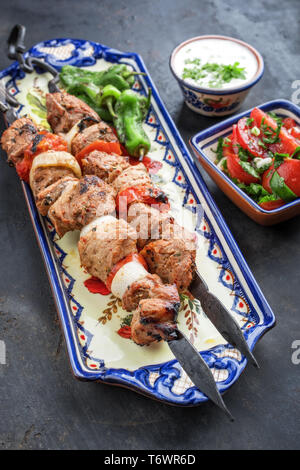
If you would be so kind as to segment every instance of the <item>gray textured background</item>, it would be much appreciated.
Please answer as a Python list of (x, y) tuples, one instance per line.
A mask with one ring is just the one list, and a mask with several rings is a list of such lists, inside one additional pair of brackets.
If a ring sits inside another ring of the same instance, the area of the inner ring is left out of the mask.
[[(77, 381), (72, 377), (47, 278), (18, 179), (14, 171), (0, 159), (0, 339), (5, 340), (7, 349), (7, 365), (0, 365), (0, 449), (143, 449), (208, 449), (299, 448), (300, 367), (291, 363), (291, 341), (300, 339), (299, 316), (299, 217), (278, 226), (267, 228), (256, 225), (234, 206), (202, 171), (203, 176), (255, 276), (277, 317), (277, 327), (267, 334), (254, 350), (262, 369), (258, 371), (249, 366), (226, 396), (226, 403), (237, 419), (232, 425), (209, 403), (193, 409), (182, 409), (164, 405), (123, 389)], [(166, 105), (186, 142), (196, 132), (217, 122), (199, 117), (183, 105), (179, 89), (169, 70), (168, 63), (170, 52), (179, 42), (196, 35), (212, 33), (229, 35), (248, 41), (261, 52), (265, 60), (265, 75), (247, 98), (243, 110), (275, 98), (291, 99), (291, 82), (300, 78), (299, 63), (299, 30), (300, 2), (289, 0), (284, 2), (260, 0), (245, 2), (229, 0), (100, 1), (1, 0), (0, 42), (1, 46), (0, 69), (8, 66), (5, 43), (11, 28), (17, 22), (27, 26), (26, 45), (57, 37), (77, 37), (93, 40), (121, 50), (135, 51), (142, 55)]]

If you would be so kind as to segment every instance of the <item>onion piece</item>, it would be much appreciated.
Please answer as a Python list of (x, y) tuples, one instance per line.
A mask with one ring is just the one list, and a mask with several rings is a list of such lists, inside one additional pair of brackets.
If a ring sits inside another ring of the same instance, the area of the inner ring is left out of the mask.
[(74, 124), (72, 128), (71, 128), (66, 135), (65, 133), (63, 137), (67, 143), (68, 149), (68, 150), (71, 154), (71, 148), (72, 142), (73, 140), (80, 131), (79, 126), (79, 125), (81, 122), (81, 120), (80, 120)]
[(41, 153), (34, 158), (30, 172), (30, 176), (29, 180), (30, 182), (30, 186), (32, 186), (34, 175), (35, 169), (42, 167), (60, 167), (67, 168), (73, 171), (74, 175), (80, 179), (82, 175), (80, 167), (76, 159), (70, 154), (68, 152), (51, 150), (46, 152)]
[(145, 277), (148, 273), (142, 264), (135, 260), (127, 263), (118, 270), (114, 277), (112, 281), (111, 287), (111, 291), (114, 296), (121, 300), (126, 290), (132, 283), (140, 280)]
[(116, 218), (110, 215), (105, 215), (95, 219), (85, 226), (82, 229), (80, 233), (80, 238), (86, 236), (92, 229), (96, 227), (97, 228), (105, 223), (107, 224), (116, 220)]

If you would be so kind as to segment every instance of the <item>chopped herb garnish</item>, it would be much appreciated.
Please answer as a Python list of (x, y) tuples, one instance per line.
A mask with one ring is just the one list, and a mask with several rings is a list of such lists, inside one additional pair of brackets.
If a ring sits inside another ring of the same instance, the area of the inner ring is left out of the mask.
[(289, 154), (279, 153), (275, 153), (274, 156), (275, 161), (274, 162), (274, 168), (277, 169), (283, 162), (285, 158), (289, 158)]
[(259, 198), (258, 204), (261, 204), (267, 202), (275, 201), (279, 199), (275, 194), (270, 194), (263, 196), (260, 200)]
[(266, 144), (265, 146), (264, 141), (263, 143), (261, 139), (258, 140), (258, 145), (265, 149), (266, 148)]
[(241, 160), (245, 162), (247, 162), (249, 159), (249, 154), (246, 150), (241, 147), (240, 148), (239, 146), (238, 155), (240, 159)]
[(224, 140), (221, 136), (218, 140), (217, 150), (211, 149), (215, 154), (216, 152), (216, 159), (218, 163), (223, 157), (223, 152)]
[(278, 125), (280, 123), (282, 126), (282, 118), (281, 118), (278, 116), (273, 112), (268, 112), (270, 113), (267, 113), (270, 117), (276, 121)]
[(291, 158), (295, 158), (300, 159), (300, 146), (298, 146), (295, 150), (291, 156)]
[(245, 171), (252, 176), (256, 178), (259, 178), (260, 175), (259, 174), (251, 165), (249, 162), (239, 161), (239, 163), (242, 167), (244, 171)]
[(184, 68), (182, 77), (183, 79), (188, 78), (192, 79), (196, 81), (201, 81), (201, 79), (207, 77), (209, 73), (212, 78), (209, 82), (209, 86), (214, 88), (218, 88), (234, 79), (246, 79), (245, 68), (243, 67), (239, 67), (239, 62), (235, 62), (232, 66), (231, 64), (227, 65), (214, 63), (206, 63), (201, 66), (200, 63), (200, 59), (197, 58), (193, 59), (186, 59), (185, 62), (187, 64), (192, 64), (196, 66), (192, 67), (186, 67)]
[[(268, 126), (268, 129), (270, 129), (275, 132), (275, 135), (268, 137), (263, 137), (263, 142), (269, 144), (273, 144), (279, 141), (279, 134), (282, 126), (282, 122), (278, 122), (277, 124), (277, 128), (278, 129), (274, 130)], [(266, 134), (266, 130), (264, 133)]]
[(254, 119), (252, 118), (247, 118), (246, 123), (247, 126), (250, 126), (254, 121)]
[(256, 183), (252, 183), (249, 185), (243, 184), (245, 183), (242, 183), (238, 184), (239, 187), (256, 201), (258, 201), (260, 198), (269, 194), (263, 187), (262, 185)]

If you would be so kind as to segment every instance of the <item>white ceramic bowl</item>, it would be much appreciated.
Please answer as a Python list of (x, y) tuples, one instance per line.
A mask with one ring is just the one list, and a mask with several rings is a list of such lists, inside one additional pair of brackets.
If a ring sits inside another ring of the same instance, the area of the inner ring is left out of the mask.
[[(192, 38), (178, 45), (173, 51), (170, 58), (170, 68), (173, 74), (180, 86), (186, 103), (188, 107), (197, 113), (207, 116), (215, 117), (228, 115), (233, 113), (240, 107), (250, 90), (262, 77), (264, 70), (264, 62), (262, 57), (256, 49), (244, 42), (234, 38), (217, 35), (206, 35)], [(243, 84), (229, 88), (217, 89), (193, 85), (180, 77), (176, 71), (174, 65), (176, 56), (180, 50), (188, 44), (203, 39), (220, 39), (226, 41), (232, 41), (248, 48), (255, 58), (257, 62), (257, 69), (252, 78), (248, 80)]]

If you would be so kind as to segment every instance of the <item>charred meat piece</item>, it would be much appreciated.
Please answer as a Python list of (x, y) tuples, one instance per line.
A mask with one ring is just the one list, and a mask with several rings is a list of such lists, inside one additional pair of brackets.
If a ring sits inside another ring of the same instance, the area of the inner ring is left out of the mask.
[(141, 185), (151, 185), (151, 180), (144, 164), (140, 163), (137, 165), (133, 165), (125, 170), (114, 180), (113, 185), (117, 193), (127, 188), (136, 186)]
[(90, 144), (98, 140), (109, 142), (118, 142), (117, 138), (110, 127), (103, 121), (85, 128), (76, 135), (72, 141), (71, 148), (72, 154), (76, 155), (83, 149)]
[(100, 279), (105, 283), (110, 272), (117, 262), (129, 255), (137, 252), (136, 245), (136, 235), (133, 229), (124, 220), (113, 218), (106, 222), (92, 228), (88, 233), (81, 236), (78, 245), (81, 263), (88, 273)]
[(101, 216), (113, 213), (115, 210), (115, 194), (112, 188), (99, 178), (95, 176), (84, 176), (72, 186), (67, 188), (58, 199), (51, 207), (48, 213), (50, 219), (54, 225), (57, 233), (61, 238), (67, 231), (79, 229), (80, 230), (86, 225), (94, 219)]
[(175, 239), (153, 241), (146, 245), (141, 252), (141, 254), (145, 259), (151, 273), (156, 273), (164, 282), (172, 284), (175, 283), (179, 291), (183, 291), (187, 289), (192, 281), (195, 270), (196, 244), (190, 240), (174, 238)]
[(174, 221), (174, 218), (168, 214), (160, 211), (154, 207), (143, 203), (134, 203), (129, 206), (127, 217), (128, 222), (135, 228), (138, 236), (137, 243), (139, 248), (142, 249), (148, 242), (161, 239), (167, 240), (172, 239), (179, 239), (190, 240), (191, 243), (194, 243), (195, 238), (194, 234), (185, 229)]
[(65, 92), (57, 92), (46, 95), (47, 119), (53, 131), (57, 134), (62, 133), (66, 133), (79, 121), (84, 118), (91, 118), (97, 121), (101, 121), (97, 113), (85, 103), (76, 97)]
[(69, 176), (65, 176), (39, 192), (36, 198), (36, 205), (41, 215), (46, 216), (50, 208), (56, 201), (60, 197), (64, 190), (66, 190), (69, 186), (73, 186), (73, 182), (77, 182), (76, 178)]
[(174, 232), (174, 221), (173, 217), (156, 209), (155, 208), (143, 203), (134, 203), (129, 206), (127, 217), (128, 217), (128, 221), (136, 231), (138, 236), (137, 243), (139, 248), (142, 249), (146, 244), (152, 240), (164, 238), (168, 239), (171, 238)]
[(124, 294), (122, 300), (122, 306), (124, 310), (128, 311), (132, 311), (138, 308), (140, 300), (148, 298), (158, 298), (167, 301), (176, 305), (179, 301), (178, 292), (175, 285), (176, 284), (170, 285), (163, 284), (163, 283), (158, 275), (154, 274), (149, 274), (142, 279), (132, 283), (127, 289)]
[(102, 179), (110, 184), (126, 169), (130, 166), (127, 158), (125, 157), (114, 154), (109, 154), (97, 150), (93, 151), (84, 158), (81, 161), (83, 172), (83, 174), (88, 175), (95, 175)]
[(3, 150), (7, 152), (8, 157), (8, 161), (12, 161), (14, 165), (23, 159), (23, 154), (25, 150), (34, 139), (38, 133), (38, 129), (31, 119), (26, 117), (22, 117), (14, 122), (10, 127), (3, 132), (1, 139), (1, 143)]
[(32, 179), (31, 188), (34, 195), (35, 199), (38, 197), (39, 193), (56, 182), (68, 176), (70, 177), (74, 177), (74, 174), (72, 170), (67, 168), (61, 167), (39, 167), (34, 170), (34, 174)]
[(131, 337), (137, 344), (144, 345), (163, 339), (168, 340), (176, 338), (176, 321), (177, 315), (180, 305), (179, 295), (175, 285), (165, 285), (157, 275), (149, 274), (142, 279), (131, 284), (126, 290), (122, 300), (122, 305), (125, 310), (134, 312), (131, 324)]
[(173, 340), (177, 338), (177, 327), (174, 320), (177, 315), (177, 311), (178, 307), (172, 303), (159, 298), (150, 298), (141, 300), (137, 309), (134, 313), (131, 324), (131, 337), (133, 341), (142, 346), (145, 345), (162, 340)]

